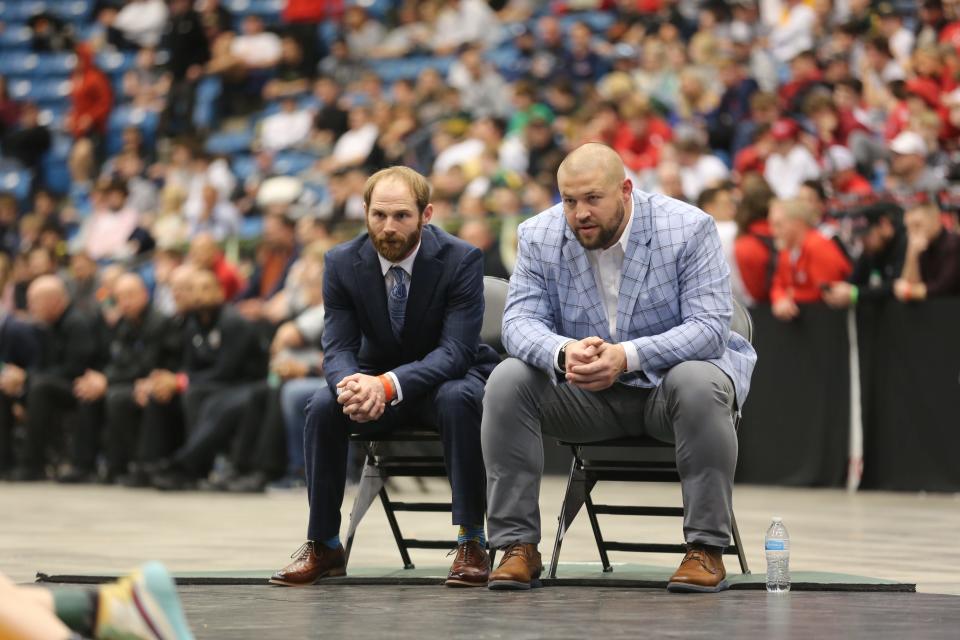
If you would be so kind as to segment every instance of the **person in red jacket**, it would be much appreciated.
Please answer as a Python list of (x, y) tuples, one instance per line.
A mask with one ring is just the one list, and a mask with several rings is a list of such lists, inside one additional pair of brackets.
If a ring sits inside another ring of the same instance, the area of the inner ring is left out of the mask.
[(67, 128), (76, 139), (92, 135), (102, 135), (106, 130), (107, 121), (112, 107), (113, 97), (109, 79), (94, 63), (93, 52), (89, 45), (82, 43), (76, 46), (77, 63), (71, 79), (71, 110), (67, 118)]
[(819, 233), (811, 226), (809, 210), (802, 201), (794, 199), (774, 200), (771, 204), (769, 216), (771, 227), (780, 249), (771, 291), (772, 311), (774, 316), (783, 321), (795, 319), (799, 312), (798, 304), (821, 302), (823, 285), (846, 279), (851, 271), (851, 264), (836, 244)]
[(201, 233), (194, 237), (190, 245), (188, 256), (188, 261), (200, 268), (212, 271), (215, 275), (223, 292), (225, 301), (231, 301), (246, 286), (237, 268), (227, 260), (213, 236), (208, 233)]
[(739, 234), (734, 243), (734, 256), (748, 299), (743, 301), (749, 304), (769, 302), (770, 291), (775, 267), (776, 251), (774, 240), (767, 217), (769, 206), (774, 197), (772, 190), (760, 174), (752, 173), (746, 176), (741, 187), (742, 195), (736, 215), (739, 230)]

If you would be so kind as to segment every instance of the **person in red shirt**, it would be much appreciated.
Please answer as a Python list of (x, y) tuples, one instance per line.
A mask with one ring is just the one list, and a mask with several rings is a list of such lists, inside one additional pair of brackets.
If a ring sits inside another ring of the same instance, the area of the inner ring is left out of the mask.
[(82, 138), (92, 134), (101, 135), (105, 132), (112, 105), (113, 97), (109, 79), (94, 63), (93, 52), (89, 45), (82, 43), (76, 46), (77, 63), (71, 79), (71, 110), (67, 118), (67, 128), (75, 138)]
[(772, 312), (776, 318), (786, 321), (796, 318), (799, 313), (798, 304), (819, 302), (822, 298), (822, 286), (836, 281), (845, 280), (852, 270), (849, 261), (836, 244), (813, 229), (810, 220), (810, 213), (802, 201), (794, 199), (772, 201), (770, 209), (769, 221), (780, 250), (771, 290)]
[(637, 172), (656, 168), (660, 160), (661, 148), (673, 138), (670, 126), (662, 119), (655, 115), (652, 108), (643, 100), (636, 98), (627, 102), (621, 107), (620, 112), (623, 122), (619, 127), (614, 139), (613, 147), (621, 157), (625, 165), (633, 171)]
[(219, 283), (226, 301), (230, 301), (244, 288), (244, 282), (236, 266), (228, 261), (212, 235), (205, 233), (199, 233), (192, 241), (189, 248), (188, 261), (199, 268), (208, 270), (214, 273)]

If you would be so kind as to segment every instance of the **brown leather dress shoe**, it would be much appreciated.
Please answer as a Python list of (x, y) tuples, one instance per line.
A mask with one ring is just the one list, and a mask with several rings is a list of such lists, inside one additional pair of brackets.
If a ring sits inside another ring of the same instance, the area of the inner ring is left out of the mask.
[(541, 587), (540, 577), (543, 567), (540, 554), (535, 544), (523, 543), (515, 543), (505, 548), (502, 558), (496, 570), (491, 573), (487, 587), (492, 590), (525, 590)]
[(486, 586), (490, 575), (490, 557), (486, 550), (475, 540), (471, 540), (459, 545), (455, 551), (456, 555), (444, 584), (449, 587), (471, 587)]
[(723, 563), (722, 554), (719, 550), (709, 549), (701, 545), (690, 544), (687, 552), (678, 569), (668, 582), (667, 589), (672, 592), (719, 592), (729, 588)]
[(316, 544), (311, 541), (307, 541), (291, 556), (295, 561), (278, 571), (268, 581), (273, 584), (298, 587), (312, 585), (321, 578), (345, 575), (345, 553), (342, 546), (332, 549), (322, 544)]

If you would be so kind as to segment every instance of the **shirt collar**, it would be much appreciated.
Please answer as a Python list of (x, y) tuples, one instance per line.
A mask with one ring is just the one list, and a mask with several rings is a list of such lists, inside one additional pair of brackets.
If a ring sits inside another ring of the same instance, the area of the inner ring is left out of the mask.
[(422, 243), (419, 240), (416, 246), (409, 256), (399, 262), (390, 262), (377, 252), (378, 259), (380, 263), (382, 273), (385, 277), (391, 267), (398, 266), (404, 270), (408, 276), (412, 276), (413, 265)]

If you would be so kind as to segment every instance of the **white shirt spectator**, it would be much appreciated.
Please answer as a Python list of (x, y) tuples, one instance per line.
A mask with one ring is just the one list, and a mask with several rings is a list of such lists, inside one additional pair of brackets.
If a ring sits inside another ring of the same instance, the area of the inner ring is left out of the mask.
[(715, 186), (729, 177), (729, 170), (720, 159), (712, 155), (705, 154), (700, 156), (692, 166), (682, 166), (680, 170), (681, 183), (684, 195), (689, 202), (695, 202), (705, 188)]
[(230, 45), (230, 53), (241, 60), (246, 66), (258, 68), (270, 67), (277, 64), (282, 54), (282, 46), (280, 38), (272, 32), (262, 32), (256, 34), (235, 36)]
[(133, 0), (120, 9), (115, 18), (113, 26), (120, 31), (126, 39), (143, 47), (156, 47), (159, 43), (168, 18), (168, 9), (164, 0)]
[(480, 140), (475, 138), (471, 138), (452, 145), (438, 154), (434, 162), (433, 168), (433, 172), (441, 174), (446, 173), (455, 167), (467, 164), (479, 158), (483, 154), (485, 147), (484, 143)]
[(138, 225), (138, 213), (130, 207), (125, 207), (115, 212), (105, 208), (95, 209), (84, 225), (81, 233), (83, 250), (95, 260), (112, 260), (121, 259), (129, 256), (131, 252), (128, 243), (131, 235)]
[(781, 62), (787, 62), (800, 53), (812, 49), (814, 45), (813, 32), (816, 22), (816, 14), (812, 8), (802, 3), (798, 3), (788, 10), (787, 15), (773, 27), (769, 37), (772, 53)]
[(290, 112), (282, 111), (264, 118), (262, 125), (260, 138), (262, 147), (267, 150), (276, 151), (298, 146), (307, 140), (312, 126), (313, 120), (311, 113), (305, 110), (298, 110)]
[(775, 152), (768, 157), (765, 167), (764, 177), (779, 199), (794, 198), (798, 194), (800, 186), (806, 180), (819, 178), (820, 169), (814, 157), (807, 148), (800, 144), (795, 144), (785, 155)]
[(373, 149), (379, 134), (377, 124), (369, 123), (355, 129), (351, 129), (341, 135), (335, 144), (331, 155), (339, 164), (352, 164), (364, 161)]
[(238, 234), (240, 223), (240, 215), (238, 209), (230, 201), (220, 201), (213, 205), (208, 214), (205, 208), (187, 217), (189, 237), (193, 237), (200, 233), (209, 233), (218, 243)]
[(434, 47), (440, 49), (452, 49), (469, 42), (481, 42), (491, 46), (500, 40), (501, 28), (495, 14), (487, 3), (482, 0), (457, 0), (447, 3), (440, 13), (437, 19), (435, 32)]

